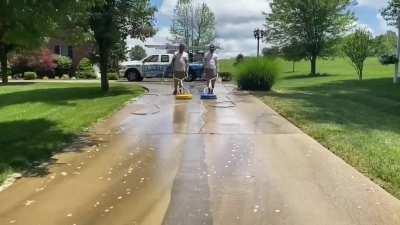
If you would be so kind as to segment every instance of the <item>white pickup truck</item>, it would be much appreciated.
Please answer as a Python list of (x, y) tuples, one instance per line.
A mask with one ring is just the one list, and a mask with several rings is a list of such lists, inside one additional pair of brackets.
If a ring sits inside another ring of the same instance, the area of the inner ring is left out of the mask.
[[(128, 79), (128, 81), (141, 81), (145, 78), (166, 77), (172, 77), (172, 74), (170, 65), (173, 58), (173, 54), (155, 54), (147, 57), (142, 60), (138, 61), (132, 61), (121, 63), (120, 75)], [(190, 63), (189, 68), (188, 81), (192, 81), (199, 78), (203, 75), (203, 65), (200, 63)]]
[(125, 77), (130, 81), (141, 81), (145, 78), (158, 77), (166, 76), (166, 72), (171, 63), (173, 56), (172, 54), (156, 54), (147, 57), (140, 61), (132, 61), (121, 63), (121, 67), (120, 74)]

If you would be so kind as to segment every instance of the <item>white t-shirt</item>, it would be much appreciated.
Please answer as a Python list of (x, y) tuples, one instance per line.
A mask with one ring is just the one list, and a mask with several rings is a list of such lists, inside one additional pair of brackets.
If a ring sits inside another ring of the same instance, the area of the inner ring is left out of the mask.
[(204, 61), (205, 59), (205, 63), (204, 67), (207, 69), (210, 69), (217, 70), (218, 58), (217, 54), (216, 53), (212, 53), (208, 52), (205, 56)]
[(188, 72), (186, 71), (189, 60), (188, 54), (185, 52), (181, 53), (177, 52), (178, 53), (175, 53), (173, 61), (173, 65), (174, 71), (181, 72)]

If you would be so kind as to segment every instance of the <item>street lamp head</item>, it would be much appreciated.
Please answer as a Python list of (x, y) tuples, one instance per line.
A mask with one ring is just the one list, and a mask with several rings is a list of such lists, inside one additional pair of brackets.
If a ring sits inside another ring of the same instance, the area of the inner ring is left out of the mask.
[(254, 36), (256, 39), (260, 39), (264, 37), (265, 35), (266, 37), (266, 31), (259, 28), (258, 28), (254, 30)]
[(256, 39), (260, 38), (260, 29), (258, 28), (257, 27), (254, 31), (254, 36)]

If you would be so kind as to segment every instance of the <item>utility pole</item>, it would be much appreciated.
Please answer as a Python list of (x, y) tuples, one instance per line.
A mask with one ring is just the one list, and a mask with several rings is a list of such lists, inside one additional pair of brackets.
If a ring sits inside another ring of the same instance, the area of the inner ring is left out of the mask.
[(265, 34), (266, 36), (266, 31), (258, 28), (254, 30), (254, 36), (257, 41), (257, 57), (261, 56), (260, 55), (260, 39), (264, 38)]

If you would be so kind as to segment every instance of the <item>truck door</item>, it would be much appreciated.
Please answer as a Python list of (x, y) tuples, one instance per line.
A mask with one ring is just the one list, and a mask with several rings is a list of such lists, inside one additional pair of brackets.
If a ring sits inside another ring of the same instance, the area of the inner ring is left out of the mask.
[(160, 68), (161, 69), (160, 74), (162, 76), (168, 77), (172, 77), (172, 72), (170, 71), (169, 70), (171, 60), (172, 60), (170, 55), (161, 55), (161, 59)]
[(143, 76), (147, 78), (150, 78), (155, 77), (158, 75), (160, 68), (159, 69), (160, 60), (160, 56), (158, 55), (151, 55), (143, 61)]

